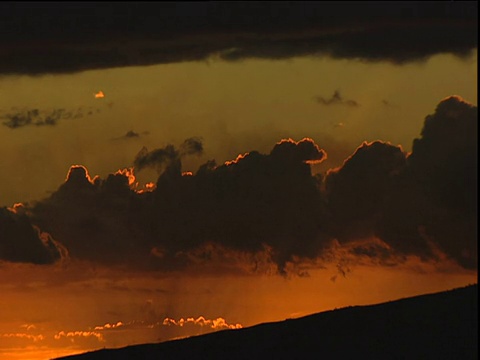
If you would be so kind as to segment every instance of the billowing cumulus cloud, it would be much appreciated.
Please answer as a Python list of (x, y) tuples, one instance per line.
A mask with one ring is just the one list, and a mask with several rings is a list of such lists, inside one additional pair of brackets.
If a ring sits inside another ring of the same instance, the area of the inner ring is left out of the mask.
[(350, 99), (344, 99), (340, 93), (337, 89), (330, 98), (327, 98), (320, 96), (315, 97), (316, 102), (322, 105), (328, 106), (333, 105), (341, 105), (351, 107), (356, 107), (360, 106), (358, 102), (354, 100)]
[(3, 55), (0, 59), (0, 74), (23, 74), (70, 73), (92, 69), (159, 64), (187, 61), (203, 61), (216, 58), (231, 62), (249, 58), (282, 59), (303, 56), (326, 56), (367, 61), (386, 61), (398, 64), (425, 59), (435, 54), (444, 53), (466, 56), (478, 45), (477, 2), (401, 2), (397, 3), (353, 2), (344, 3), (328, 2), (201, 2), (196, 4), (189, 2), (174, 6), (162, 3), (123, 4), (95, 3), (73, 4), (67, 3), (52, 7), (45, 4), (1, 4), (0, 12), (0, 46)]
[[(478, 114), (477, 108), (458, 97), (452, 96), (440, 102), (434, 114), (427, 116), (420, 138), (414, 140), (412, 153), (407, 156), (398, 147), (378, 142), (362, 145), (339, 169), (331, 170), (327, 175), (325, 184), (330, 218), (328, 224), (333, 227), (332, 234), (343, 243), (360, 238), (377, 237), (398, 254), (414, 254), (423, 259), (438, 259), (446, 254), (466, 268), (478, 267), (477, 250), (477, 131)], [(353, 250), (358, 253), (367, 253), (372, 250), (363, 246)]]
[(377, 141), (372, 143), (363, 143), (352, 156), (347, 159), (341, 167), (328, 171), (325, 183), (327, 200), (329, 206), (330, 224), (333, 228), (333, 233), (340, 239), (346, 240), (351, 239), (366, 238), (374, 235), (374, 225), (377, 218), (382, 214), (385, 203), (389, 198), (393, 183), (400, 172), (406, 168), (406, 155), (401, 148), (384, 142)]
[(478, 108), (453, 95), (440, 102), (434, 114), (427, 116), (420, 138), (414, 140), (412, 152), (407, 159), (407, 170), (403, 177), (399, 178), (394, 194), (396, 207), (391, 207), (383, 225), (382, 234), (386, 239), (400, 241), (400, 237), (413, 239), (418, 238), (436, 245), (467, 268), (476, 268), (478, 263), (477, 250), (478, 242), (477, 238), (478, 124)]
[[(178, 146), (169, 145), (150, 151), (143, 149), (134, 159), (132, 168), (120, 170), (104, 179), (90, 176), (86, 168), (78, 165), (71, 168), (64, 183), (47, 198), (28, 208), (29, 218), (24, 218), (50, 234), (68, 250), (71, 257), (91, 261), (161, 271), (177, 270), (187, 268), (203, 271), (272, 272), (306, 274), (309, 266), (319, 266), (317, 261), (338, 259), (339, 254), (349, 261), (370, 259), (377, 263), (392, 266), (411, 256), (427, 261), (454, 261), (466, 268), (476, 268), (477, 195), (477, 108), (458, 97), (450, 97), (440, 102), (435, 112), (427, 117), (420, 138), (415, 139), (412, 154), (405, 153), (401, 147), (380, 141), (361, 144), (341, 166), (322, 175), (312, 175), (310, 164), (323, 161), (327, 155), (311, 138), (299, 140), (285, 139), (274, 145), (268, 154), (250, 151), (220, 165), (212, 159), (201, 165), (195, 173), (182, 172), (182, 157), (201, 153), (204, 147), (198, 138), (190, 138)], [(157, 183), (142, 187), (136, 181), (134, 172), (147, 167), (156, 167), (159, 171)], [(345, 261), (339, 259), (339, 269), (345, 272)]]
[(112, 263), (129, 263), (161, 269), (174, 269), (190, 264), (206, 264), (213, 255), (226, 264), (235, 252), (247, 254), (243, 258), (262, 267), (264, 262), (258, 253), (266, 254), (281, 268), (295, 256), (312, 256), (317, 246), (317, 220), (321, 212), (317, 179), (312, 177), (309, 162), (317, 162), (325, 159), (325, 153), (309, 138), (300, 141), (284, 140), (275, 145), (270, 154), (251, 152), (230, 163), (218, 166), (210, 161), (201, 166), (195, 175), (181, 174), (181, 156), (201, 152), (202, 146), (198, 139), (188, 139), (177, 148), (171, 145), (149, 152), (145, 150), (136, 156), (134, 163), (136, 169), (148, 166), (164, 166), (153, 191), (137, 191), (135, 184), (124, 171), (109, 175), (106, 179), (91, 178), (84, 166), (74, 166), (70, 170), (65, 183), (47, 199), (38, 203), (32, 210), (35, 221), (65, 244), (72, 257)]

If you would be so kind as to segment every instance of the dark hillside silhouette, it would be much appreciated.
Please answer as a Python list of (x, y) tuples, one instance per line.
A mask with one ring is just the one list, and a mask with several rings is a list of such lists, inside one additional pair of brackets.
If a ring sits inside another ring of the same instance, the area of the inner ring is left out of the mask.
[(471, 285), (466, 287), (448, 291), (402, 299), (376, 305), (348, 307), (275, 323), (268, 323), (237, 330), (228, 330), (195, 337), (156, 344), (137, 345), (119, 349), (103, 350), (61, 358), (75, 360), (120, 360), (133, 359), (137, 360), (164, 359), (295, 359), (303, 358), (316, 359), (446, 359), (478, 359), (478, 285)]

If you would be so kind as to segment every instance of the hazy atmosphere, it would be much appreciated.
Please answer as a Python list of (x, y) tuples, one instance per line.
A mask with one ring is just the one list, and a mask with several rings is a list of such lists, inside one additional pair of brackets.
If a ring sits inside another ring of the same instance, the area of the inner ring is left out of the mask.
[(351, 2), (55, 3), (0, 3), (0, 308), (0, 359), (40, 360), (97, 349), (159, 341), (295, 317), (344, 306), (374, 303), (477, 283), (477, 152), (478, 148), (477, 71), (477, 2)]

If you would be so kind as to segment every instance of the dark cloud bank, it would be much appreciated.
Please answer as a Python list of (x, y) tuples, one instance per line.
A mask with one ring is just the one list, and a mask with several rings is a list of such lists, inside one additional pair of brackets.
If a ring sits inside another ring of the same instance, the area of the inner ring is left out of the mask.
[(300, 56), (326, 56), (367, 61), (386, 61), (398, 64), (425, 59), (434, 54), (451, 53), (462, 57), (467, 55), (478, 46), (478, 1), (409, 2), (332, 1), (312, 2), (299, 2), (102, 2), (89, 3), (71, 2), (58, 3), (36, 2), (1, 2), (0, 7), (0, 74), (22, 74), (35, 75), (51, 73), (72, 73), (84, 70), (190, 61), (203, 61), (214, 57), (229, 61), (251, 58), (270, 59), (283, 59)]
[[(251, 151), (219, 166), (212, 160), (200, 166), (195, 174), (182, 173), (182, 158), (202, 153), (203, 145), (199, 138), (190, 138), (178, 147), (171, 145), (149, 151), (143, 148), (134, 159), (135, 171), (151, 166), (159, 170), (157, 185), (141, 191), (136, 187), (132, 171), (127, 169), (110, 175), (105, 179), (91, 178), (83, 166), (72, 166), (66, 181), (49, 197), (31, 206), (1, 210), (0, 260), (49, 263), (64, 257), (67, 249), (70, 257), (111, 265), (121, 265), (147, 269), (172, 270), (193, 266), (221, 264), (235, 268), (247, 262), (250, 270), (264, 271), (263, 266), (270, 264), (280, 273), (285, 273), (292, 264), (300, 264), (317, 259), (327, 259), (334, 246), (349, 250), (347, 255), (387, 265), (397, 264), (411, 254), (425, 261), (442, 259), (445, 255), (467, 269), (477, 269), (477, 108), (458, 97), (449, 97), (439, 103), (434, 113), (426, 117), (421, 136), (414, 140), (412, 154), (407, 154), (399, 147), (383, 142), (364, 143), (338, 168), (329, 170), (324, 176), (312, 176), (310, 163), (323, 161), (327, 154), (310, 139), (281, 141), (267, 154)], [(41, 237), (37, 227), (50, 234)]]

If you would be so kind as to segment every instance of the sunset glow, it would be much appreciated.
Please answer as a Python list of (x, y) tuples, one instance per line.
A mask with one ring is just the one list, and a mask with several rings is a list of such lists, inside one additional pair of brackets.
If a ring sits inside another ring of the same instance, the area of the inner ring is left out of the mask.
[(0, 42), (5, 55), (0, 61), (0, 360), (45, 360), (99, 349), (160, 342), (225, 330), (234, 331), (267, 322), (281, 321), (342, 307), (373, 304), (478, 283), (477, 157), (478, 143), (476, 2), (360, 3), (338, 4), (334, 2), (288, 3), (205, 3), (165, 4), (60, 4), (55, 12), (46, 4), (0, 4), (0, 10), (10, 21), (0, 23), (0, 32), (10, 35)]

